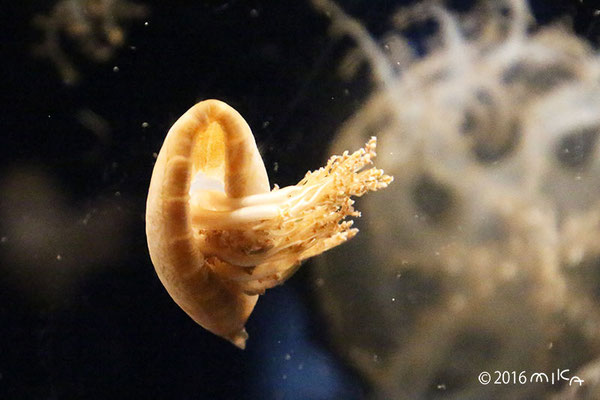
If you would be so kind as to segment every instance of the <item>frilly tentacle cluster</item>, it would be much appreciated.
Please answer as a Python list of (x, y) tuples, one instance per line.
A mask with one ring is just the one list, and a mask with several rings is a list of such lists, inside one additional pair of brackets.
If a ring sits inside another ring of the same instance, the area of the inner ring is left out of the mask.
[[(325, 166), (313, 172), (308, 172), (299, 184), (281, 189), (277, 188), (265, 195), (251, 196), (238, 202), (247, 205), (222, 212), (219, 216), (221, 220), (230, 219), (225, 229), (212, 229), (206, 218), (210, 212), (200, 210), (200, 202), (192, 200), (196, 215), (202, 215), (203, 226), (198, 230), (199, 239), (204, 245), (204, 254), (215, 254), (219, 257), (208, 257), (207, 262), (217, 274), (239, 285), (249, 294), (262, 293), (266, 289), (281, 283), (290, 276), (301, 261), (322, 253), (352, 238), (358, 231), (346, 217), (359, 217), (360, 213), (354, 209), (352, 197), (359, 197), (370, 191), (375, 191), (386, 187), (393, 179), (378, 168), (363, 169), (375, 158), (376, 138), (371, 138), (365, 146), (351, 154), (346, 151), (340, 156), (332, 156)], [(205, 205), (207, 201), (206, 195), (201, 195)], [(257, 200), (261, 200), (259, 205), (253, 205)], [(220, 221), (213, 220), (215, 225)]]

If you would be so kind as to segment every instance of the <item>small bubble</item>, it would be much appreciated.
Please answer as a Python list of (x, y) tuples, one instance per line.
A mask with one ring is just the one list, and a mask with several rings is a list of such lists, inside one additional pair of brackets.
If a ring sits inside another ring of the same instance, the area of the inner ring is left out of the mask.
[(149, 127), (149, 123), (148, 122), (144, 122), (141, 124), (142, 128), (147, 128)]
[(291, 359), (291, 355), (288, 353), (287, 353), (284, 358), (287, 362), (289, 360)]
[(113, 68), (113, 72), (119, 72), (119, 70), (120, 70), (118, 66), (114, 66)]
[(251, 9), (250, 12), (250, 16), (253, 18), (255, 18), (259, 16), (259, 11), (256, 9)]
[(155, 160), (158, 156), (158, 153), (155, 152), (154, 151), (152, 155)]
[(377, 354), (373, 354), (373, 362), (378, 362), (379, 360), (379, 358)]
[(116, 191), (114, 195), (116, 196), (114, 197), (120, 197), (121, 196), (121, 192), (120, 191)]
[(343, 90), (344, 95), (348, 96), (350, 94), (350, 90), (346, 88), (346, 89)]
[(136, 51), (137, 49), (137, 47), (135, 46), (129, 46), (129, 49), (133, 51)]
[(300, 363), (298, 366), (298, 370), (303, 370), (304, 366), (304, 363)]
[(59, 253), (56, 257), (57, 260), (60, 261), (62, 260), (62, 257)]
[(267, 120), (262, 123), (262, 127), (263, 129), (268, 127), (271, 123), (271, 121)]
[(553, 342), (549, 342), (548, 344), (548, 348), (550, 351), (553, 347)]
[(1, 243), (6, 243), (8, 239), (7, 236), (2, 236), (0, 240)]
[(325, 282), (323, 278), (320, 278), (316, 279), (315, 283), (317, 287), (321, 287), (323, 286)]
[(278, 162), (274, 162), (273, 167), (274, 172), (278, 172), (279, 166)]
[(391, 299), (392, 302), (395, 302), (396, 300), (395, 296), (394, 298), (393, 296)]
[(446, 390), (446, 385), (444, 384), (438, 384), (437, 387), (438, 390)]
[(47, 118), (51, 118), (51, 115), (49, 114), (48, 113)]
[(149, 23), (147, 20), (145, 23), (144, 21), (144, 26), (148, 26), (149, 24)]
[(396, 279), (397, 279), (401, 278), (402, 274), (401, 273), (397, 273), (396, 275)]
[(287, 375), (285, 374), (283, 374), (282, 377), (283, 380), (286, 380), (287, 379)]

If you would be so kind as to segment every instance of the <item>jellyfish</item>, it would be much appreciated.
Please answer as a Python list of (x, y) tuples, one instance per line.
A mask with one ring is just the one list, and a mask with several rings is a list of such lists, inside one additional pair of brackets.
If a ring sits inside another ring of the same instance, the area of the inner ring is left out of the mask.
[[(390, 31), (375, 39), (360, 22), (330, 0), (312, 0), (316, 7), (331, 19), (331, 34), (351, 38), (357, 45), (340, 64), (340, 79), (358, 79), (356, 64), (368, 66), (375, 87), (354, 114), (340, 125), (330, 151), (353, 147), (375, 132), (384, 151), (379, 153), (378, 164), (395, 177), (395, 184), (380, 195), (361, 199), (357, 205), (373, 218), (357, 223), (363, 233), (341, 251), (334, 249), (316, 260), (317, 296), (329, 330), (332, 346), (370, 382), (376, 397), (429, 399), (510, 398), (548, 397), (556, 388), (533, 385), (485, 386), (476, 381), (481, 371), (545, 371), (567, 363), (574, 370), (600, 356), (600, 305), (597, 294), (600, 287), (600, 143), (600, 58), (590, 45), (560, 25), (536, 26), (526, 0), (479, 1), (468, 10), (455, 10), (439, 1), (424, 1), (400, 9), (390, 17)], [(406, 33), (427, 23), (431, 32), (415, 47), (415, 37)]]
[(146, 218), (146, 230), (151, 258), (160, 279), (175, 302), (195, 321), (208, 330), (228, 340), (240, 348), (244, 348), (248, 336), (244, 326), (260, 295), (267, 289), (282, 283), (296, 271), (302, 261), (341, 244), (356, 235), (357, 231), (346, 217), (359, 217), (351, 197), (386, 188), (393, 179), (378, 168), (366, 168), (375, 156), (376, 139), (372, 137), (362, 149), (330, 158), (326, 166), (308, 174), (296, 185), (270, 190), (266, 170), (249, 127), (241, 115), (225, 103), (215, 100), (206, 100), (192, 107), (173, 125), (166, 138), (155, 165), (148, 195)]

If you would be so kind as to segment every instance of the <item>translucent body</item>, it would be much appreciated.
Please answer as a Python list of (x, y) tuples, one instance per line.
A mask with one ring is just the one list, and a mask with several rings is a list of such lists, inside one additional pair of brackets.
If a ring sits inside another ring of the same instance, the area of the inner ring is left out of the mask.
[[(548, 398), (557, 387), (538, 385), (480, 385), (476, 376), (482, 371), (547, 371), (568, 363), (574, 376), (575, 369), (600, 356), (600, 303), (597, 295), (600, 285), (600, 58), (586, 43), (557, 25), (533, 29), (526, 1), (482, 1), (468, 12), (453, 12), (432, 1), (401, 10), (391, 17), (394, 28), (377, 43), (361, 25), (328, 1), (313, 0), (332, 17), (333, 32), (353, 38), (358, 46), (341, 64), (340, 75), (351, 80), (362, 60), (370, 66), (376, 87), (353, 116), (342, 124), (331, 151), (354, 146), (376, 131), (384, 151), (378, 156), (380, 165), (395, 176), (397, 182), (380, 196), (363, 199), (359, 205), (374, 216), (360, 228), (363, 234), (340, 252), (335, 250), (320, 258), (316, 270), (322, 307), (330, 323), (335, 346), (368, 378), (381, 398), (450, 399), (481, 399)], [(423, 56), (411, 50), (414, 38), (402, 34), (422, 21), (434, 22), (437, 32), (427, 38)]]

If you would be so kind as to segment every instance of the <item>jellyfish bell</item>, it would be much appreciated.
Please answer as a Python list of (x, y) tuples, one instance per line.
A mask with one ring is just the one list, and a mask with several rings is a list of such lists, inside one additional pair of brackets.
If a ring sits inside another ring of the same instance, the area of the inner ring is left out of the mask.
[(325, 167), (308, 174), (296, 185), (270, 191), (267, 173), (249, 126), (238, 112), (220, 100), (206, 100), (192, 107), (171, 128), (160, 151), (153, 172), (147, 201), (146, 230), (150, 255), (160, 280), (176, 303), (201, 326), (244, 349), (247, 336), (244, 326), (258, 299), (265, 290), (283, 282), (295, 272), (302, 260), (319, 254), (346, 241), (358, 232), (345, 217), (360, 215), (353, 207), (351, 198), (386, 187), (393, 179), (376, 168), (364, 169), (375, 156), (376, 139), (372, 138), (363, 149), (331, 158)]

